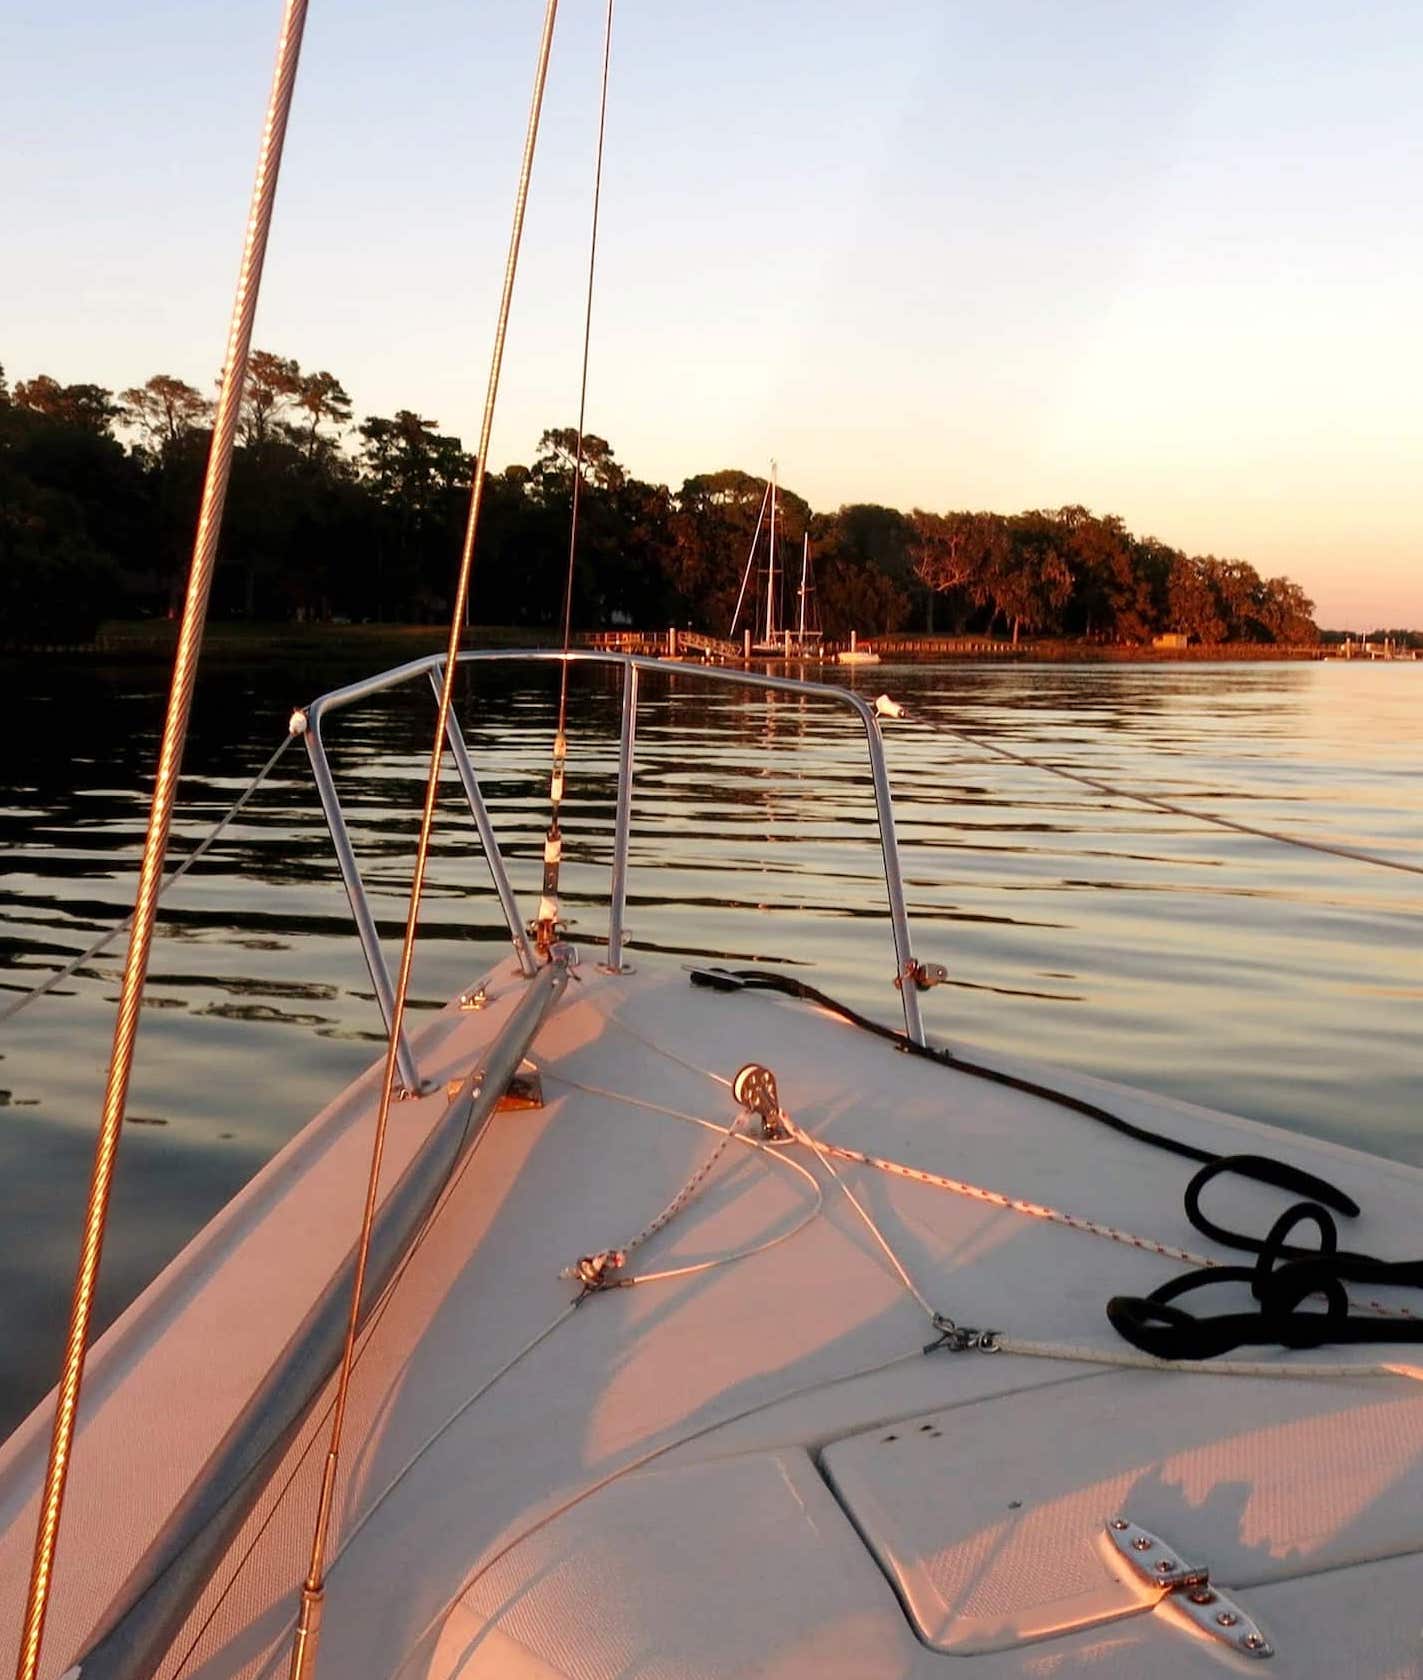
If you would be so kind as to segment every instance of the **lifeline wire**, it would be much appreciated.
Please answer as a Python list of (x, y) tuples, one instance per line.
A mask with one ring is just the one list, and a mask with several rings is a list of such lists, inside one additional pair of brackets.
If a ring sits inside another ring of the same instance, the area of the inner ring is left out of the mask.
[(575, 461), (572, 484), (568, 557), (562, 616), (562, 654), (558, 713), (550, 787), (551, 816), (545, 842), (543, 886), (536, 925), (539, 948), (545, 952), (554, 938), (558, 916), (558, 888), (562, 846), (559, 813), (563, 797), (567, 742), (566, 738), (572, 598), (584, 461), (586, 406), (607, 106), (614, 0), (608, 0), (605, 21), (599, 116), (589, 250)]
[(39, 1665), (59, 1525), (118, 1144), (125, 1114), (139, 1013), (212, 578), (247, 367), (254, 318), (307, 9), (307, 0), (285, 0), (275, 71), (264, 122), (181, 623), (116, 1022), (43, 1494), (42, 1495), (16, 1680), (35, 1680)]
[(1114, 798), (1130, 800), (1173, 815), (1254, 837), (1382, 868), (1423, 876), (1423, 865), (1305, 837), (1262, 828), (1187, 807), (1142, 792), (1120, 788), (1087, 775), (1015, 751), (921, 713), (902, 709), (900, 714), (934, 733), (949, 735), (984, 752), (1077, 783)]
[(558, 0), (547, 0), (540, 41), (478, 447), (475, 458), (469, 509), (460, 559), (401, 956), (393, 1004), (344, 1344), (332, 1414), (332, 1425), (313, 1533), (310, 1563), (301, 1596), (301, 1610), (292, 1646), (291, 1680), (313, 1673), (322, 1601), (325, 1559), (345, 1415), (359, 1323), (361, 1299), (376, 1208), (384, 1144), (395, 1087), (398, 1056), (449, 717), (483, 495), (489, 446)]
[[(157, 894), (160, 901), (196, 864), (235, 819), (290, 745), (293, 737), (289, 732), (235, 802), (201, 841), (165, 879)], [(69, 962), (0, 1010), (0, 1025), (12, 1018), (37, 999), (74, 974), (86, 963), (101, 952), (133, 924), (131, 916), (106, 930), (97, 940)]]

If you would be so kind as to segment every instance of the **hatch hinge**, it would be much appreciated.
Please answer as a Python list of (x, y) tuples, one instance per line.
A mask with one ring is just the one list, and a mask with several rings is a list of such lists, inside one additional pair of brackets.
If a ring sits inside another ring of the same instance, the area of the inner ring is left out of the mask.
[(1125, 1517), (1116, 1516), (1106, 1524), (1106, 1533), (1114, 1548), (1140, 1581), (1160, 1589), (1162, 1602), (1166, 1600), (1199, 1631), (1252, 1658), (1270, 1658), (1275, 1650), (1255, 1622), (1221, 1591), (1210, 1584), (1208, 1568), (1187, 1563), (1170, 1545)]

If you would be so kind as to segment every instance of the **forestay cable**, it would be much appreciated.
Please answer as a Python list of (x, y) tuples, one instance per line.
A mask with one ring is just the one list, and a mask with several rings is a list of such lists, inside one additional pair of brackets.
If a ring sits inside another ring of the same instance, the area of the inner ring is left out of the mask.
[(332, 1412), (332, 1425), (313, 1533), (310, 1561), (301, 1596), (301, 1609), (292, 1645), (291, 1680), (313, 1673), (324, 1590), (325, 1557), (371, 1237), (374, 1226), (382, 1160), (396, 1078), (398, 1058), (445, 743), (487, 471), (488, 454), (558, 0), (547, 0), (540, 41), (477, 453), (451, 617), (399, 970), (395, 990), (345, 1337)]
[(535, 928), (537, 947), (545, 956), (556, 935), (559, 913), (558, 892), (562, 845), (559, 814), (563, 797), (567, 746), (566, 736), (572, 600), (583, 475), (587, 391), (605, 136), (614, 0), (606, 1), (598, 132), (596, 150), (575, 458), (571, 492), (569, 544), (562, 616), (562, 655), (558, 712), (550, 787), (551, 818), (545, 839), (543, 885)]
[(33, 1680), (38, 1671), (58, 1535), (117, 1151), (126, 1109), (136, 1034), (163, 870), (240, 411), (258, 295), (307, 10), (307, 0), (285, 0), (276, 63), (263, 128), (178, 639), (110, 1059), (43, 1493), (16, 1672), (17, 1680)]

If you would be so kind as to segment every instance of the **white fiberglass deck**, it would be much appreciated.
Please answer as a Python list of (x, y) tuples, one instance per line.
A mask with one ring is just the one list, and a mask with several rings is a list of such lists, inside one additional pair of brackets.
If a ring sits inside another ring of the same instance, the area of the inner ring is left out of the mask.
[[(1180, 1211), (1190, 1166), (1057, 1106), (914, 1059), (820, 1011), (784, 999), (693, 990), (681, 969), (644, 963), (613, 978), (584, 963), (535, 1042), (546, 1106), (496, 1113), (367, 1335), (353, 1396), (320, 1656), (325, 1678), (707, 1680), (722, 1676), (1187, 1676), (1247, 1672), (1405, 1680), (1423, 1673), (1416, 1606), (1423, 1595), (1423, 1385), (1406, 1375), (1294, 1380), (1171, 1373), (1007, 1353), (921, 1353), (932, 1326), (821, 1158), (803, 1144), (727, 1148), (697, 1196), (627, 1262), (633, 1275), (712, 1262), (785, 1236), (746, 1258), (585, 1300), (558, 1273), (583, 1255), (628, 1244), (706, 1158), (738, 1111), (724, 1082), (747, 1061), (773, 1068), (787, 1114), (810, 1134), (1216, 1257)], [(375, 1081), (368, 1075), (290, 1146), (107, 1334), (92, 1364), (63, 1534), (45, 1673), (60, 1674), (352, 1240), (362, 1190)], [(1123, 1354), (1103, 1311), (1110, 1294), (1141, 1295), (1184, 1268), (1178, 1260), (842, 1161), (836, 1165), (935, 1310), (1018, 1339)], [(282, 1676), (325, 1440), (317, 1409), (158, 1673), (212, 1677)], [(1364, 1205), (1345, 1240), (1382, 1256), (1415, 1248), (1419, 1171), (1064, 1074), (1054, 1082), (1217, 1151), (1265, 1151), (1326, 1175)], [(1128, 1583), (1102, 1547), (1103, 1523), (1120, 1512), (1199, 1564), (1267, 1634), (1277, 1654), (1253, 1662)], [(42, 1407), (0, 1460), (0, 1617), (17, 1624), (49, 1418)], [(467, 1074), (525, 986), (510, 963), (492, 980), (487, 1010), (445, 1012), (416, 1043), (423, 1069), (447, 1081)], [(1220, 1184), (1211, 1206), (1262, 1233), (1288, 1198), (1257, 1186)], [(445, 1104), (444, 1091), (395, 1109), (389, 1184)], [(1280, 1366), (1407, 1363), (1411, 1349), (1244, 1352)]]

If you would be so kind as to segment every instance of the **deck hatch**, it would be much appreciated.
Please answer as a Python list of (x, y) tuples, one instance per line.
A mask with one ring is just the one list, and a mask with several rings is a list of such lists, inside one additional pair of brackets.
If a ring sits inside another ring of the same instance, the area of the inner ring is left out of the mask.
[(1237, 1595), (1232, 1609), (1244, 1613), (1250, 1588), (1420, 1550), (1423, 1497), (1423, 1395), (1414, 1384), (1161, 1376), (1147, 1372), (1114, 1374), (952, 1408), (845, 1437), (821, 1451), (821, 1471), (892, 1583), (921, 1639), (936, 1649), (963, 1655), (1004, 1649), (1153, 1610), (1172, 1621), (1175, 1595), (1148, 1578), (1115, 1545), (1109, 1522), (1122, 1518), (1169, 1542), (1171, 1557), (1209, 1570), (1211, 1589)]

